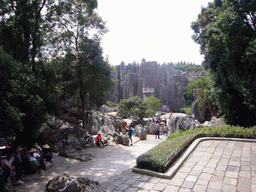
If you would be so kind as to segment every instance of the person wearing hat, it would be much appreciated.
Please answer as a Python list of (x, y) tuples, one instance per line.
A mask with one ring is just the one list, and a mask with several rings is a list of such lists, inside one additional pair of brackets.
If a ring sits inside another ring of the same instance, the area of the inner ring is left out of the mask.
[(36, 148), (39, 153), (43, 152), (42, 151), (42, 148), (37, 144), (39, 143), (35, 143), (33, 148)]
[(103, 146), (102, 135), (101, 137), (101, 132), (99, 131), (96, 138), (95, 137), (95, 142), (97, 147)]
[(52, 158), (53, 156), (51, 148), (48, 144), (44, 144), (42, 147), (42, 158), (46, 160), (47, 162), (51, 162), (52, 164)]
[(16, 152), (13, 163), (11, 164), (15, 166), (16, 170), (17, 170), (21, 171), (22, 169), (22, 161), (21, 152), (23, 149), (23, 148), (19, 146), (15, 151)]

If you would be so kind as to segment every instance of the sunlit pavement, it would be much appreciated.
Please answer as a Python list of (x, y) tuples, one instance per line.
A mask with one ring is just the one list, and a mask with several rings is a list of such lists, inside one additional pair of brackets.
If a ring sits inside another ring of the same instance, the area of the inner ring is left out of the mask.
[(166, 179), (133, 173), (130, 169), (125, 171), (121, 174), (113, 177), (110, 180), (103, 184), (110, 192), (125, 191), (137, 191), (142, 192), (151, 191), (149, 192), (158, 191), (164, 191), (168, 192), (177, 191), (183, 192), (184, 191), (196, 191), (200, 192), (205, 191), (230, 191), (239, 191), (243, 192), (256, 191), (256, 140), (250, 140), (249, 142), (243, 141), (221, 140), (209, 140), (205, 141), (202, 141), (190, 155), (186, 162), (185, 162), (172, 179)]
[(135, 142), (133, 146), (127, 146), (119, 145), (107, 146), (103, 148), (89, 148), (85, 149), (87, 154), (91, 154), (93, 157), (93, 159), (86, 162), (82, 162), (74, 159), (65, 158), (54, 154), (53, 165), (50, 169), (45, 171), (43, 177), (37, 173), (35, 174), (25, 175), (24, 174), (22, 178), (25, 184), (21, 186), (14, 187), (15, 190), (20, 191), (44, 191), (46, 183), (54, 176), (59, 174), (66, 173), (72, 176), (83, 177), (87, 177), (93, 180), (98, 181), (101, 183), (105, 183), (109, 180), (116, 175), (118, 176), (124, 172), (132, 169), (132, 167), (136, 165), (136, 158), (143, 153), (160, 143), (166, 139), (166, 137), (160, 137), (160, 139), (155, 139), (155, 135), (148, 135), (146, 140), (142, 141), (138, 141), (138, 138), (135, 137), (133, 138)]

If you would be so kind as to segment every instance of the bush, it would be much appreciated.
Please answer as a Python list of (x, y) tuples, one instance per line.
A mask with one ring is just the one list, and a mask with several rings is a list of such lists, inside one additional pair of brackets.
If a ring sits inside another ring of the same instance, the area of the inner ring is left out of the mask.
[(155, 171), (164, 173), (170, 166), (173, 162), (174, 163), (177, 159), (194, 140), (197, 135), (198, 134), (192, 134), (188, 135), (185, 135), (171, 139), (169, 139), (161, 143), (157, 146), (147, 152), (143, 154), (137, 158), (137, 167), (140, 168), (145, 169), (149, 169)]
[(181, 108), (179, 111), (182, 113), (184, 113), (188, 115), (191, 115), (191, 108)]
[(113, 108), (117, 108), (117, 104), (113, 103), (115, 102), (107, 101), (107, 103), (108, 107)]
[(151, 170), (164, 173), (182, 154), (195, 139), (201, 137), (216, 137), (239, 138), (256, 139), (256, 126), (251, 128), (247, 128), (236, 126), (225, 126), (221, 125), (216, 127), (210, 127), (198, 128), (193, 130), (179, 131), (175, 133), (168, 136), (167, 140), (161, 143), (147, 152), (141, 155), (137, 159), (137, 166), (138, 168)]

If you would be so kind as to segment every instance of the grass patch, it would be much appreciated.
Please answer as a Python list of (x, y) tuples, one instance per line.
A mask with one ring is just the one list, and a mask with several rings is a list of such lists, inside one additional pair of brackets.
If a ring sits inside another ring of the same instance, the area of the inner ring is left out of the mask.
[(179, 112), (184, 113), (188, 115), (191, 115), (191, 108), (181, 108), (179, 111)]
[(137, 168), (146, 169), (155, 171), (163, 173), (176, 161), (189, 146), (195, 139), (202, 137), (220, 137), (235, 138), (239, 138), (256, 139), (256, 126), (251, 128), (247, 128), (236, 126), (218, 126), (216, 127), (207, 127), (195, 129), (193, 130), (179, 131), (175, 133), (168, 136), (167, 140), (163, 142), (141, 155), (137, 159)]

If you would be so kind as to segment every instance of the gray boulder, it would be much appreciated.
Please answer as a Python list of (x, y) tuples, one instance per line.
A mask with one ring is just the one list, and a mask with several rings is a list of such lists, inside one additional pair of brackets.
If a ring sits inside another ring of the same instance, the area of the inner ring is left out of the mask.
[(70, 176), (65, 173), (64, 174), (53, 177), (51, 180), (50, 179), (46, 185), (46, 192), (72, 192), (82, 192), (80, 191), (89, 192), (107, 192), (107, 190), (99, 184), (99, 182), (94, 181), (90, 180), (87, 178), (79, 178)]
[(123, 145), (128, 146), (129, 146), (130, 142), (130, 140), (128, 135), (123, 135), (122, 137), (123, 141)]
[(150, 134), (155, 134), (156, 132), (156, 123), (150, 123), (147, 131), (149, 135)]
[(174, 133), (180, 130), (183, 131), (197, 128), (201, 126), (201, 124), (198, 124), (192, 116), (186, 116), (184, 117), (180, 116), (175, 117), (177, 118), (172, 118), (171, 122), (169, 123), (168, 127), (170, 131), (170, 133)]
[(146, 128), (142, 128), (140, 134), (140, 140), (146, 140), (147, 138), (147, 129)]
[(115, 142), (116, 140), (116, 144), (123, 144), (123, 140), (122, 135), (118, 135), (118, 136), (114, 138), (116, 138)]
[(143, 126), (139, 124), (140, 125), (136, 125), (134, 129), (135, 131), (135, 136), (140, 137), (141, 131), (143, 128)]

